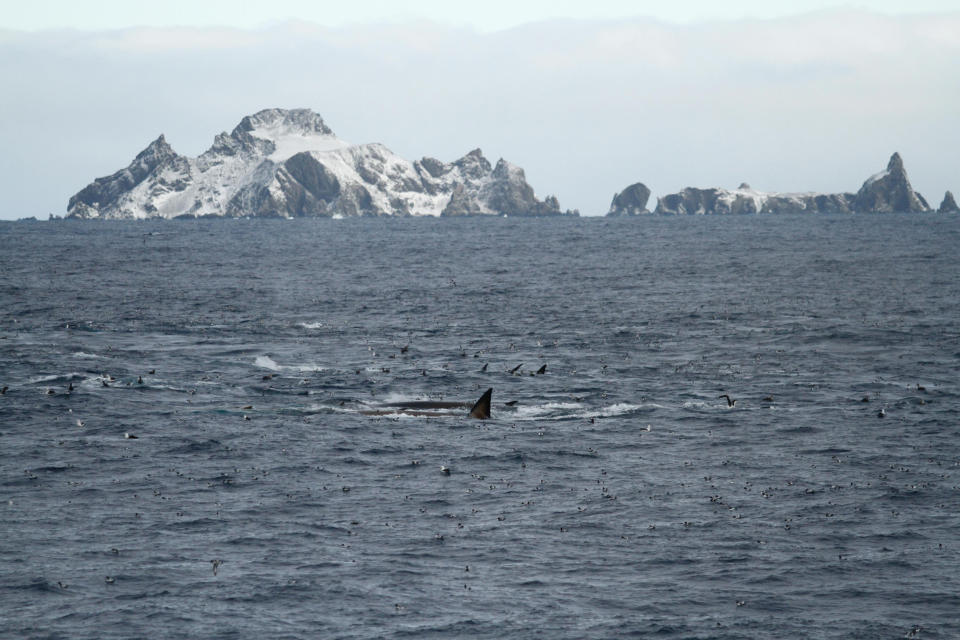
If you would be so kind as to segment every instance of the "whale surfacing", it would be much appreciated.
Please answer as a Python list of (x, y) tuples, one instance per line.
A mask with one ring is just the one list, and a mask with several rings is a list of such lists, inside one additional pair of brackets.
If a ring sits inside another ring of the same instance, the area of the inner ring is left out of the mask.
[(490, 411), (492, 395), (492, 388), (489, 388), (474, 405), (469, 414), (469, 417), (479, 419), (488, 419), (491, 415)]
[(449, 417), (463, 414), (443, 410), (471, 408), (467, 416), (477, 419), (487, 419), (491, 417), (490, 411), (492, 394), (492, 388), (489, 388), (475, 404), (459, 402), (441, 401), (412, 401), (387, 404), (384, 408), (359, 411), (364, 415), (380, 416), (389, 415), (403, 415), (427, 417)]

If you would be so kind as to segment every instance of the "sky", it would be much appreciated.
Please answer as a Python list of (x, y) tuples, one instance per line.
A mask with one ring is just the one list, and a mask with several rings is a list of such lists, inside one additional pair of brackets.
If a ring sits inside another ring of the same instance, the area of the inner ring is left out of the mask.
[(313, 0), (272, 0), (266, 3), (246, 0), (168, 0), (161, 2), (58, 0), (35, 0), (5, 7), (2, 22), (6, 28), (31, 30), (57, 28), (71, 28), (91, 30), (123, 28), (133, 26), (227, 26), (247, 29), (261, 27), (290, 19), (302, 20), (333, 27), (372, 22), (400, 22), (425, 19), (455, 26), (471, 26), (483, 31), (498, 30), (532, 22), (560, 18), (604, 20), (643, 16), (670, 22), (690, 23), (715, 20), (768, 19), (834, 8), (856, 8), (894, 14), (957, 11), (957, 0), (872, 0), (868, 2), (839, 2), (835, 0), (729, 0), (674, 0), (670, 2), (643, 0), (522, 0), (487, 0), (480, 5), (439, 0), (402, 1), (394, 0), (353, 0), (349, 2), (317, 2)]
[(657, 197), (689, 186), (734, 188), (743, 181), (763, 191), (854, 191), (899, 150), (914, 186), (936, 207), (947, 190), (960, 191), (960, 9), (956, 0), (894, 0), (854, 3), (824, 1), (635, 2), (485, 2), (479, 9), (448, 2), (219, 2), (35, 2), (5, 7), (0, 24), (0, 220), (64, 214), (68, 198), (94, 179), (121, 169), (161, 133), (180, 154), (197, 155), (209, 147), (218, 132), (231, 130), (242, 117), (268, 107), (308, 107), (318, 112), (339, 136), (352, 142), (380, 142), (411, 161), (429, 155), (450, 162), (479, 146), (493, 163), (501, 156), (522, 167), (538, 196), (557, 195), (563, 208), (578, 208), (584, 216), (605, 214), (614, 193), (637, 181), (645, 183)]

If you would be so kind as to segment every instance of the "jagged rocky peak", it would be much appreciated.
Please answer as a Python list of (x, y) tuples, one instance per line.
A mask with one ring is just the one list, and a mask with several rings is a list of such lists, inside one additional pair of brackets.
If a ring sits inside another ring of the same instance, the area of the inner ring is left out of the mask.
[(501, 158), (479, 191), (479, 198), (488, 208), (506, 215), (515, 216), (536, 216), (579, 215), (576, 211), (561, 212), (556, 196), (548, 196), (543, 202), (536, 198), (533, 188), (526, 182), (524, 169)]
[(491, 172), (490, 162), (485, 158), (480, 148), (476, 148), (471, 151), (461, 158), (453, 163), (454, 166), (460, 169), (463, 174), (472, 178), (478, 178)]
[(930, 210), (928, 203), (920, 194), (914, 191), (907, 176), (903, 161), (899, 153), (894, 152), (889, 161), (886, 170), (868, 178), (857, 193), (853, 203), (854, 210), (860, 212), (921, 212)]
[(898, 172), (905, 172), (902, 158), (898, 152), (894, 152), (888, 162), (887, 168), (887, 172), (891, 173)]
[(123, 218), (225, 216), (293, 217), (308, 216), (339, 217), (347, 216), (492, 215), (530, 216), (564, 215), (555, 196), (538, 200), (522, 169), (501, 159), (494, 168), (478, 148), (449, 164), (427, 157), (412, 164), (378, 143), (353, 145), (337, 138), (319, 115), (307, 109), (267, 109), (243, 118), (231, 132), (217, 135), (212, 146), (196, 159), (176, 155), (162, 136), (141, 153), (129, 167), (109, 177), (98, 179), (69, 200), (67, 216), (79, 218)]
[(938, 213), (960, 213), (960, 208), (954, 198), (952, 192), (948, 190), (945, 193), (943, 200), (938, 209)]
[(136, 157), (135, 161), (151, 162), (152, 161), (162, 161), (166, 159), (177, 155), (166, 140), (165, 135), (161, 133), (158, 138), (152, 142)]
[(331, 144), (345, 144), (337, 140), (332, 131), (324, 122), (320, 115), (308, 109), (275, 109), (264, 109), (255, 114), (244, 117), (230, 133), (224, 132), (217, 135), (211, 148), (200, 157), (201, 164), (205, 165), (208, 161), (218, 162), (218, 156), (255, 155), (262, 156), (270, 156), (272, 161), (284, 160), (297, 152)]
[(651, 193), (650, 189), (642, 183), (638, 182), (629, 186), (621, 192), (614, 195), (607, 216), (632, 216), (651, 213), (646, 207), (650, 197)]
[(154, 175), (162, 174), (168, 171), (185, 171), (188, 163), (186, 159), (178, 155), (166, 141), (165, 136), (161, 134), (133, 159), (130, 165), (109, 176), (99, 178), (71, 197), (68, 203), (68, 214), (75, 217), (92, 218), (101, 217), (101, 212), (118, 206), (129, 192)]
[(525, 173), (522, 168), (505, 160), (506, 159), (500, 158), (497, 163), (493, 171), (493, 177), (518, 183), (525, 182)]
[(240, 131), (251, 132), (261, 130), (282, 130), (286, 132), (296, 132), (306, 135), (311, 134), (332, 135), (333, 131), (325, 124), (321, 116), (309, 109), (282, 109), (274, 108), (261, 110), (255, 114), (244, 117), (234, 130), (235, 133)]

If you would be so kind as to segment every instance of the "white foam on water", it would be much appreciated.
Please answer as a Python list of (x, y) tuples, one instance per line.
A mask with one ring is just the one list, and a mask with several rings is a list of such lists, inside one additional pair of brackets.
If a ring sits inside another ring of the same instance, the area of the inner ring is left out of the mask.
[(317, 365), (309, 364), (303, 364), (290, 367), (301, 373), (319, 372), (327, 370), (328, 368)]
[(281, 371), (281, 366), (271, 358), (269, 356), (261, 355), (256, 358), (254, 362), (255, 366), (275, 371)]
[(599, 408), (589, 407), (579, 403), (561, 402), (527, 406), (519, 406), (511, 419), (524, 420), (559, 420), (575, 418), (582, 419), (612, 417), (629, 414), (644, 408), (644, 406), (630, 403), (617, 403)]
[(270, 357), (265, 355), (255, 357), (254, 365), (266, 369), (277, 372), (284, 371), (294, 371), (300, 373), (318, 372), (326, 370), (326, 368), (315, 364), (301, 364), (283, 365), (277, 362)]
[(613, 417), (628, 414), (644, 408), (643, 405), (639, 405), (627, 403), (616, 403), (611, 405), (594, 410), (588, 411), (574, 417), (583, 417), (587, 418), (602, 417)]
[[(408, 394), (392, 391), (382, 397), (377, 399), (377, 403), (390, 404), (412, 402), (463, 402), (465, 404), (472, 401), (466, 398), (459, 398), (448, 396), (444, 396), (417, 394)], [(473, 401), (479, 398), (478, 395)]]
[[(584, 405), (580, 403), (560, 402), (554, 402), (537, 405), (521, 405), (517, 407), (515, 413), (516, 419), (536, 419), (546, 417), (556, 418), (559, 417), (569, 417), (571, 412), (578, 409), (582, 409)], [(561, 411), (561, 415), (552, 415), (557, 413)]]
[(48, 382), (52, 382), (57, 380), (62, 377), (58, 375), (49, 375), (27, 380), (29, 384), (40, 384)]
[(116, 384), (116, 381), (110, 383), (107, 378), (98, 375), (96, 376), (88, 377), (79, 382), (77, 386), (85, 388), (98, 388), (103, 386), (103, 382), (106, 381), (110, 385)]

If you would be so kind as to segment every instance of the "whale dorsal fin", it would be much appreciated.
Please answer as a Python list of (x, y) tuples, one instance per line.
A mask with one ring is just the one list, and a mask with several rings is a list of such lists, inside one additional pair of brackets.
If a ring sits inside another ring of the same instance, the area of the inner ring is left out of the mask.
[(492, 387), (483, 394), (470, 411), (469, 415), (471, 418), (482, 419), (486, 419), (490, 418), (490, 412), (492, 393)]

